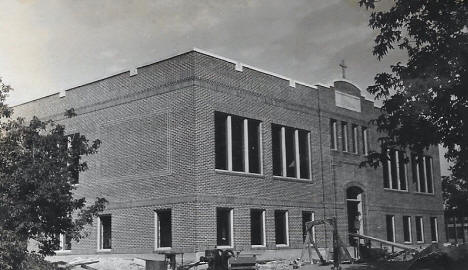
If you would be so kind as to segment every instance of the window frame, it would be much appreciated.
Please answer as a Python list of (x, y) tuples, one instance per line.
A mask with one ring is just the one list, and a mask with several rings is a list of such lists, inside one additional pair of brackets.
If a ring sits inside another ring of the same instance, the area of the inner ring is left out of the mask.
[[(220, 249), (229, 248), (233, 248), (234, 246), (234, 237), (233, 218), (233, 208), (225, 207), (217, 207), (216, 210), (216, 248)], [(218, 245), (218, 221), (218, 211), (222, 211), (220, 210), (228, 210), (229, 212), (229, 237), (229, 245)]]
[(330, 149), (333, 150), (337, 151), (338, 149), (337, 131), (337, 120), (335, 119), (330, 119)]
[(362, 141), (363, 153), (366, 157), (367, 156), (369, 152), (368, 137), (368, 127), (361, 126), (362, 136)]
[(56, 253), (68, 253), (72, 252), (72, 242), (71, 244), (72, 239), (70, 237), (70, 249), (67, 249), (66, 246), (66, 234), (62, 234), (62, 233), (57, 237), (59, 237), (59, 241), (60, 241), (59, 245), (59, 249), (54, 251)]
[[(97, 251), (100, 252), (107, 252), (112, 250), (112, 215), (108, 214), (104, 214), (106, 215), (99, 215), (98, 217), (97, 236)], [(111, 234), (110, 235), (110, 248), (103, 248), (104, 237), (103, 233), (104, 233), (102, 221), (103, 216), (104, 217), (109, 217), (110, 219), (111, 224), (110, 227)]]
[[(172, 249), (173, 243), (172, 221), (172, 209), (156, 209), (158, 210), (154, 210), (154, 250), (168, 250)], [(159, 214), (163, 212), (170, 212), (171, 218), (171, 222), (170, 220), (171, 226), (171, 246), (169, 247), (161, 247), (160, 239), (159, 234), (160, 236), (160, 219)]]
[[(397, 191), (404, 192), (409, 192), (408, 183), (408, 173), (407, 164), (408, 163), (404, 162), (405, 151), (400, 150), (396, 149), (385, 149), (387, 158), (386, 162), (383, 167), (383, 170), (386, 170), (383, 175), (384, 179), (384, 189), (387, 190)], [(403, 171), (404, 175), (404, 179), (401, 179), (402, 175), (401, 175)], [(404, 182), (405, 189), (402, 188), (402, 182)], [(393, 168), (395, 168), (395, 173), (393, 172)], [(396, 188), (393, 187), (396, 182)], [(400, 159), (400, 155), (404, 156)], [(388, 183), (388, 186), (385, 185)]]
[[(215, 170), (219, 171), (243, 174), (264, 175), (263, 166), (263, 122), (259, 120), (254, 119), (223, 112), (219, 111), (215, 111), (214, 114), (215, 145)], [(234, 170), (233, 163), (233, 142), (232, 119), (233, 117), (242, 119), (243, 130), (242, 135), (243, 169), (242, 171)], [(225, 132), (226, 148), (226, 169), (221, 168), (217, 168), (217, 164), (216, 160), (217, 156), (216, 151), (216, 114), (220, 114), (225, 116), (225, 122), (226, 128)], [(249, 129), (249, 121), (258, 122), (257, 130), (258, 134), (258, 159), (259, 172), (250, 172)]]
[[(404, 243), (411, 243), (413, 242), (412, 231), (412, 221), (411, 216), (403, 216), (403, 237)], [(406, 228), (408, 231), (409, 240), (407, 241), (406, 241), (404, 232)], [(407, 227), (405, 228), (405, 219), (407, 219)]]
[(352, 153), (355, 154), (359, 154), (358, 139), (358, 126), (354, 124), (353, 123), (351, 127), (352, 135)]
[[(386, 222), (387, 239), (387, 241), (394, 242), (394, 243), (396, 242), (395, 225), (395, 216), (393, 215), (385, 215), (386, 220), (385, 224)], [(392, 240), (389, 240), (388, 233), (389, 231), (387, 225), (388, 227), (388, 220), (389, 216), (391, 218), (391, 222), (392, 236)]]
[(349, 145), (348, 126), (348, 122), (344, 121), (341, 121), (341, 126), (342, 144), (342, 152), (350, 153), (349, 152)]
[[(417, 216), (415, 217), (416, 227), (416, 242), (419, 243), (425, 243), (424, 231), (424, 227), (423, 216)], [(422, 235), (418, 235), (418, 226), (420, 226), (420, 234)], [(421, 240), (418, 240), (419, 237), (417, 236), (421, 236)]]
[(250, 209), (251, 220), (250, 225), (251, 226), (250, 229), (252, 234), (252, 213), (253, 211), (257, 211), (261, 212), (262, 231), (262, 243), (263, 244), (259, 245), (252, 244), (252, 238), (251, 241), (251, 247), (254, 248), (265, 248), (266, 246), (266, 210), (264, 209)]
[[(416, 193), (426, 194), (430, 194), (434, 195), (435, 193), (434, 180), (433, 160), (432, 156), (426, 155), (420, 155), (413, 153), (411, 158), (412, 166), (413, 181), (416, 181)], [(425, 191), (421, 191), (422, 189), (422, 184), (424, 184)], [(428, 169), (430, 172), (430, 176), (427, 175)], [(423, 170), (423, 173), (421, 173), (421, 166)], [(421, 179), (421, 175), (423, 175), (424, 179)], [(429, 164), (429, 168), (427, 168), (427, 164)], [(429, 193), (429, 186), (431, 190)], [(422, 165), (420, 164), (422, 161)], [(426, 161), (429, 160), (429, 162)]]
[[(275, 232), (275, 246), (278, 247), (289, 247), (290, 243), (289, 236), (289, 211), (287, 210), (275, 210), (274, 213), (275, 217), (274, 222), (275, 222), (274, 226)], [(277, 224), (276, 223), (276, 213), (283, 213), (284, 215), (284, 223), (285, 229), (284, 227), (285, 232), (285, 236), (286, 243), (277, 243), (278, 239), (276, 237)]]
[[(431, 242), (434, 243), (438, 243), (439, 241), (438, 221), (437, 217), (430, 217), (430, 221), (431, 235)], [(432, 235), (433, 237), (433, 232), (436, 238), (437, 239), (433, 240)]]
[[(273, 134), (273, 129), (280, 128), (280, 136), (279, 141), (281, 148), (280, 154), (281, 166), (281, 176), (274, 173), (278, 169), (274, 167), (276, 162), (273, 162), (273, 167), (272, 169), (273, 177), (278, 177), (308, 181), (312, 180), (312, 172), (311, 149), (311, 135), (310, 131), (298, 128), (272, 123), (271, 129)], [(295, 172), (295, 176), (288, 176), (287, 154), (288, 152), (286, 145), (287, 145), (286, 138), (286, 129), (290, 129), (294, 132), (293, 139), (293, 149), (291, 149), (294, 153)], [(301, 152), (299, 135), (300, 131), (306, 133), (306, 139), (307, 143), (306, 150), (307, 154), (306, 155), (308, 160), (307, 165), (308, 166), (307, 170), (308, 178), (301, 178), (301, 167), (302, 161), (300, 157), (300, 152)], [(274, 152), (275, 146), (272, 139), (272, 153)], [(273, 156), (272, 159), (276, 159)]]

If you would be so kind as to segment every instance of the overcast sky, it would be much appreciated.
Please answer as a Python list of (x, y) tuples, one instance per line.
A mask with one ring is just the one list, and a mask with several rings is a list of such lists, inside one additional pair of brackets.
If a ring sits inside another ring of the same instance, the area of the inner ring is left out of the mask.
[(369, 13), (358, 5), (358, 0), (150, 0), (146, 1), (116, 0), (20, 0), (0, 0), (2, 6), (0, 20), (0, 33), (2, 37), (0, 44), (0, 76), (15, 89), (9, 100), (9, 104), (14, 105), (98, 79), (132, 67), (158, 60), (178, 52), (183, 52), (195, 47), (312, 84), (327, 84), (341, 77), (340, 61), (345, 60), (347, 67), (347, 78), (361, 88), (363, 95), (370, 97), (364, 89), (372, 83), (374, 75), (399, 60), (405, 61), (404, 55), (398, 52), (393, 53), (380, 62), (371, 53), (375, 33), (368, 26)]

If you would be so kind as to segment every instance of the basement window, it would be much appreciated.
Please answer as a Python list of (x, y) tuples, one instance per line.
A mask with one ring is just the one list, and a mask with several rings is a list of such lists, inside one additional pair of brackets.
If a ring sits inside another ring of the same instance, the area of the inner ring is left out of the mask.
[(394, 216), (392, 215), (386, 215), (386, 225), (387, 237), (387, 241), (395, 242), (395, 227)]
[(304, 130), (273, 124), (272, 125), (272, 142), (273, 164), (273, 175), (278, 176), (289, 177), (301, 179), (311, 179), (310, 166), (310, 133)]
[(254, 247), (265, 247), (265, 240), (266, 236), (265, 227), (265, 210), (257, 209), (251, 209), (250, 213), (251, 223), (251, 245)]
[[(305, 241), (307, 235), (306, 224), (307, 222), (315, 220), (315, 217), (314, 212), (310, 211), (302, 211), (302, 227), (303, 237), (303, 241)], [(312, 229), (312, 238), (311, 240), (315, 242), (315, 225)]]
[(222, 170), (261, 174), (262, 170), (261, 156), (262, 152), (261, 123), (260, 121), (232, 115), (219, 112), (215, 112), (215, 168)]
[(423, 243), (424, 241), (424, 233), (423, 218), (420, 216), (416, 216), (416, 241), (419, 243)]
[(337, 121), (334, 119), (330, 119), (330, 148), (333, 150), (337, 150)]
[(232, 247), (233, 245), (232, 238), (233, 240), (233, 209), (227, 208), (218, 208), (216, 209), (217, 243), (217, 248), (224, 247)]
[(341, 122), (341, 126), (342, 144), (342, 151), (344, 152), (348, 152), (348, 126), (347, 122)]
[(275, 242), (277, 246), (288, 246), (289, 244), (288, 220), (288, 212), (283, 210), (275, 210), (274, 214), (275, 220)]
[(112, 228), (111, 215), (103, 215), (98, 217), (98, 249), (101, 250), (110, 250), (112, 247)]
[(434, 242), (438, 242), (438, 226), (437, 219), (436, 217), (432, 217), (430, 218), (431, 232), (431, 241)]
[(407, 191), (407, 169), (405, 161), (405, 152), (400, 150), (392, 149), (386, 149), (387, 157), (387, 161), (383, 162), (384, 184), (384, 188), (396, 190)]
[(58, 252), (64, 252), (71, 251), (72, 247), (71, 241), (72, 239), (70, 235), (66, 234), (60, 234), (59, 237), (59, 242), (60, 240), (59, 246), (59, 250), (55, 251)]
[(403, 216), (403, 230), (404, 242), (407, 243), (411, 243), (412, 241), (411, 221), (411, 217), (409, 216)]
[(155, 245), (156, 249), (167, 248), (172, 248), (172, 217), (170, 209), (165, 209), (163, 210), (159, 210), (155, 211)]
[(413, 180), (417, 185), (417, 191), (421, 193), (427, 193), (434, 194), (433, 185), (433, 174), (432, 157), (413, 154), (412, 157), (412, 164)]

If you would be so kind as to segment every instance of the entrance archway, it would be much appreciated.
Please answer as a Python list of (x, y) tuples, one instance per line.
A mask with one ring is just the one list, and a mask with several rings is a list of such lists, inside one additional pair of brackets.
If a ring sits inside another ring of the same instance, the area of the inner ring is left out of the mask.
[[(350, 186), (352, 187), (347, 188), (346, 193), (347, 210), (348, 220), (348, 232), (355, 233), (363, 234), (363, 202), (362, 197), (363, 191), (360, 187), (354, 186)], [(355, 245), (354, 240), (350, 237), (349, 241), (351, 245)]]

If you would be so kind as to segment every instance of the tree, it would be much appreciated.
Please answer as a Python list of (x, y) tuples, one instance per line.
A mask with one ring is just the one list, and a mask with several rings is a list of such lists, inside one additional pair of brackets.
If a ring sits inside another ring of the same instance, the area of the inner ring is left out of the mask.
[[(29, 122), (21, 118), (11, 119), (12, 109), (4, 103), (11, 88), (0, 80), (0, 145), (0, 236), (1, 240), (0, 253), (1, 269), (17, 269), (27, 254), (25, 242), (32, 239), (39, 243), (39, 253), (43, 255), (52, 255), (59, 247), (59, 240), (57, 236), (61, 234), (69, 236), (77, 241), (84, 236), (83, 229), (86, 225), (91, 224), (94, 216), (103, 210), (106, 202), (105, 198), (96, 198), (94, 204), (86, 206), (86, 199), (77, 197), (74, 192), (76, 188), (77, 174), (88, 169), (87, 164), (80, 158), (96, 153), (100, 144), (99, 139), (91, 142), (82, 135), (71, 135), (67, 134), (64, 126), (57, 124), (50, 120), (43, 121), (34, 116)], [(69, 118), (76, 114), (72, 109), (65, 112)]]
[[(368, 87), (368, 91), (383, 102), (381, 109), (382, 113), (375, 121), (378, 130), (384, 134), (380, 139), (384, 148), (398, 147), (420, 153), (429, 146), (441, 144), (447, 149), (446, 158), (453, 164), (450, 169), (454, 177), (468, 182), (468, 15), (468, 0), (395, 0), (390, 8), (379, 10), (375, 0), (359, 0), (360, 5), (372, 11), (369, 22), (370, 27), (377, 31), (373, 53), (380, 61), (389, 51), (399, 49), (407, 53), (408, 59), (405, 63), (398, 62), (391, 66), (391, 72), (378, 73), (375, 77), (375, 84)], [(375, 167), (387, 157), (380, 152), (373, 152), (365, 162)]]

